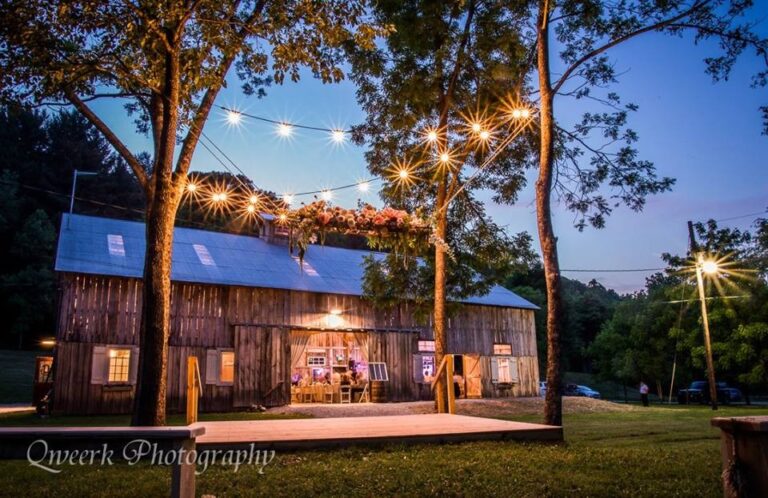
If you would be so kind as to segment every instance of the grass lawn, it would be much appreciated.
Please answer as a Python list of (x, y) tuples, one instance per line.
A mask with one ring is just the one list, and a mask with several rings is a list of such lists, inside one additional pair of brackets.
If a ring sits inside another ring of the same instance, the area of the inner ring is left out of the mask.
[[(422, 495), (473, 496), (721, 496), (720, 480), (719, 433), (708, 425), (713, 413), (705, 407), (673, 407), (610, 413), (569, 414), (565, 420), (566, 444), (532, 444), (501, 442), (481, 442), (446, 445), (387, 446), (379, 449), (363, 448), (278, 454), (262, 476), (252, 467), (240, 469), (236, 474), (228, 467), (212, 467), (198, 477), (198, 493), (220, 496), (415, 496)], [(29, 466), (26, 461), (2, 461), (0, 495), (119, 496), (158, 496), (167, 494), (170, 480), (168, 469), (142, 464), (135, 468), (121, 463), (111, 467), (67, 467), (61, 474), (53, 475)], [(766, 415), (767, 409), (741, 407), (720, 409), (717, 416)], [(100, 425), (118, 422), (116, 417), (93, 417)], [(251, 414), (229, 414), (218, 418), (264, 416)], [(538, 421), (536, 416), (510, 417), (515, 420)], [(6, 417), (0, 423), (12, 423), (13, 417)]]
[(51, 354), (38, 351), (30, 351), (0, 350), (0, 395), (0, 404), (19, 403), (32, 403), (32, 387), (35, 363), (35, 357), (39, 355)]

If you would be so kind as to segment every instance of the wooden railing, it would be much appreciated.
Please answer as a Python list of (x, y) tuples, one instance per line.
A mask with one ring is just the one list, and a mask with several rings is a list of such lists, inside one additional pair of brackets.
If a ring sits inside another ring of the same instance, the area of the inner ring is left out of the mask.
[(199, 396), (203, 395), (203, 386), (200, 374), (198, 360), (196, 356), (189, 356), (187, 363), (187, 394), (186, 417), (187, 426), (198, 421)]
[(445, 373), (445, 378), (446, 394), (448, 402), (448, 414), (455, 414), (455, 396), (453, 382), (454, 355), (450, 354), (446, 354), (440, 363), (434, 376), (434, 380), (431, 386), (432, 391), (435, 391), (439, 379), (443, 372)]

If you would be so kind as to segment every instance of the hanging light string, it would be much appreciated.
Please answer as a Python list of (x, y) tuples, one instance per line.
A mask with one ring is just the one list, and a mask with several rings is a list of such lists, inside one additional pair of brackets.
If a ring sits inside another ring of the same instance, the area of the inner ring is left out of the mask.
[(346, 134), (351, 132), (351, 130), (340, 128), (335, 129), (324, 127), (300, 124), (268, 118), (252, 114), (225, 106), (214, 104), (214, 106), (226, 112), (228, 122), (235, 124), (239, 124), (240, 120), (244, 117), (264, 122), (278, 125), (278, 127), (288, 127), (292, 129), (294, 128), (333, 133), (339, 133)]

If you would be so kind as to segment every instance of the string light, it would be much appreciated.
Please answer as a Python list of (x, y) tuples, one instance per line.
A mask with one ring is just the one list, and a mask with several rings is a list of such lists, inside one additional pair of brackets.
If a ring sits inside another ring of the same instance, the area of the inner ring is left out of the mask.
[(706, 260), (701, 265), (702, 269), (705, 273), (710, 275), (714, 275), (718, 273), (719, 269), (717, 262), (710, 260)]
[(343, 143), (345, 140), (345, 134), (343, 130), (336, 130), (332, 131), (331, 136), (332, 140), (336, 143)]
[(363, 193), (368, 192), (370, 187), (369, 181), (362, 181), (364, 182), (359, 182), (357, 185), (358, 190)]
[(287, 214), (283, 213), (281, 213), (280, 215), (279, 213), (278, 219), (280, 223), (285, 223), (287, 220), (288, 219)]
[(332, 200), (333, 195), (331, 191), (326, 189), (327, 190), (322, 191), (321, 196), (321, 197), (324, 201), (328, 201)]
[(294, 198), (293, 194), (287, 193), (285, 194), (283, 194), (282, 199), (285, 204), (289, 206), (293, 203)]
[(490, 132), (486, 130), (482, 130), (479, 134), (479, 138), (484, 141), (487, 141), (490, 137)]
[(198, 187), (197, 186), (195, 183), (191, 182), (187, 184), (186, 189), (188, 192), (192, 193), (196, 192)]
[(481, 132), (482, 128), (481, 124), (477, 122), (473, 122), (475, 123), (472, 123), (471, 128), (473, 132), (477, 133)]
[(425, 133), (425, 137), (427, 142), (432, 143), (436, 142), (438, 138), (438, 136), (437, 131), (433, 128), (428, 128)]
[(238, 126), (241, 124), (242, 118), (242, 114), (239, 112), (233, 110), (229, 110), (228, 109), (226, 118), (228, 123), (233, 126)]
[(259, 198), (256, 194), (252, 194), (249, 199), (249, 203), (252, 205), (254, 205), (258, 203), (259, 202)]
[(224, 202), (227, 200), (227, 196), (226, 192), (216, 192), (212, 194), (212, 200), (215, 202)]
[(293, 129), (291, 125), (286, 123), (281, 123), (278, 125), (277, 132), (281, 137), (290, 137)]
[(450, 162), (451, 161), (451, 157), (449, 153), (447, 152), (442, 152), (439, 156), (439, 158), (440, 162), (445, 164)]
[(247, 209), (247, 212), (251, 214), (254, 214), (256, 210), (255, 206), (253, 204), (249, 204), (246, 209)]

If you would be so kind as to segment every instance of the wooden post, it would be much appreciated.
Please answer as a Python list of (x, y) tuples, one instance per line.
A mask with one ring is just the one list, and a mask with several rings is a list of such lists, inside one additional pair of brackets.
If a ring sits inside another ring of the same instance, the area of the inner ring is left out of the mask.
[[(195, 489), (196, 485), (195, 480), (196, 464), (195, 459), (190, 456), (194, 454), (196, 447), (196, 443), (195, 439), (186, 439), (176, 442), (172, 448), (181, 454), (181, 459), (174, 462), (171, 473), (171, 498), (194, 498), (196, 494)], [(188, 367), (192, 360), (196, 363), (196, 357), (190, 357), (188, 360)], [(189, 421), (189, 412), (188, 414), (188, 423)]]
[(444, 356), (447, 358), (446, 367), (446, 373), (447, 397), (448, 405), (448, 414), (455, 414), (455, 398), (453, 377), (454, 375), (454, 355), (450, 354)]
[(187, 393), (186, 416), (187, 426), (197, 422), (198, 418), (198, 390), (201, 386), (198, 385), (198, 366), (197, 357), (191, 355), (187, 360)]

